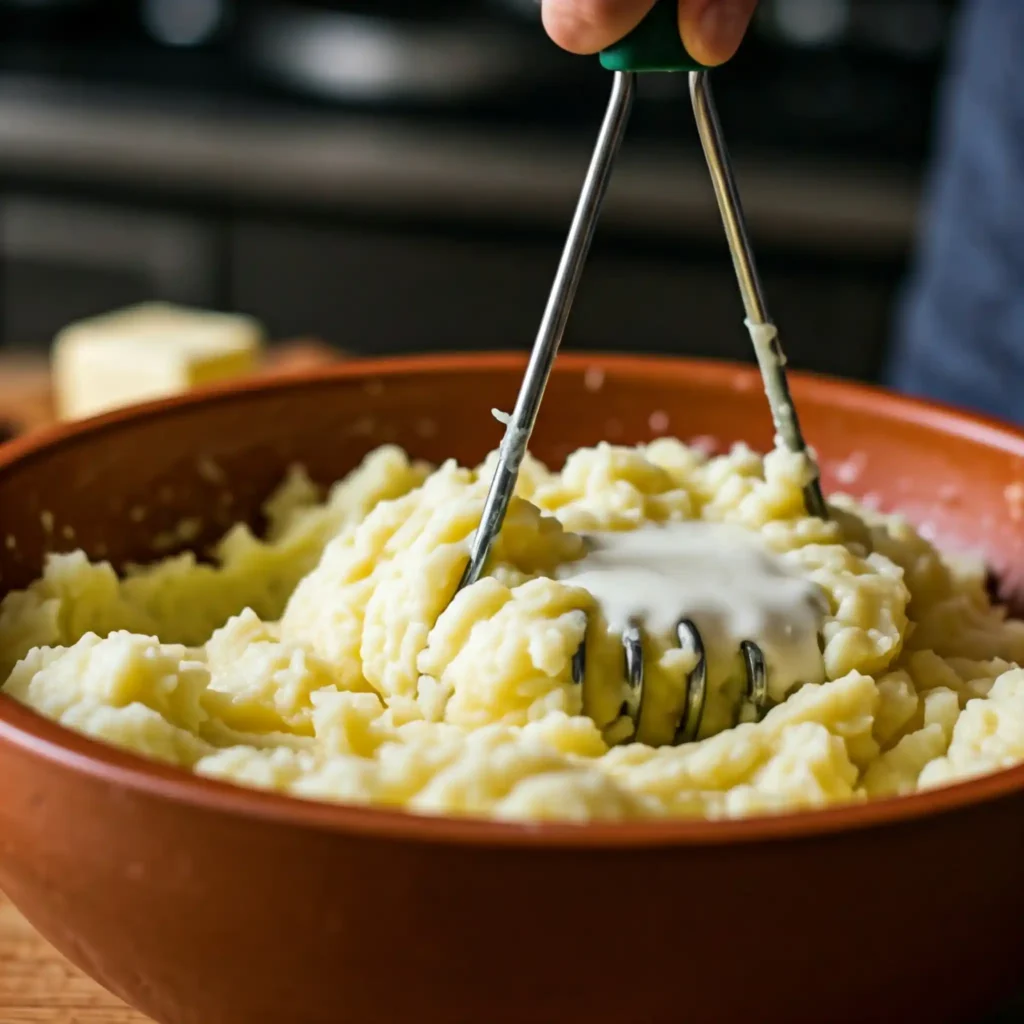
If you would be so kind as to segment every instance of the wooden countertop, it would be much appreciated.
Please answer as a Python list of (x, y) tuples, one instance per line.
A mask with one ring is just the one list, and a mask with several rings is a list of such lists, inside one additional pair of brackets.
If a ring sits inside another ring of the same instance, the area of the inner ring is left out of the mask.
[[(55, 420), (47, 357), (36, 354), (0, 355), (0, 443), (14, 435), (23, 433), (51, 423)], [(347, 355), (316, 340), (298, 339), (276, 344), (269, 349), (260, 372), (267, 374), (290, 373), (328, 364)]]
[(52, 401), (47, 364), (45, 357), (25, 356), (0, 356), (0, 443), (13, 435), (51, 422), (53, 418)]
[(4, 1024), (152, 1024), (151, 1020), (134, 1011), (78, 971), (42, 939), (0, 892), (0, 1021)]

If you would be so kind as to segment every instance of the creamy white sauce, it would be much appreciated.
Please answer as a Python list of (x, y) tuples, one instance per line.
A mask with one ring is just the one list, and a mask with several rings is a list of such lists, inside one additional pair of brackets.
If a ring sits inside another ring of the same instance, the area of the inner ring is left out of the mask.
[(828, 608), (820, 587), (796, 573), (753, 532), (733, 525), (695, 521), (648, 527), (626, 532), (609, 532), (587, 535), (588, 553), (578, 561), (561, 566), (558, 577), (588, 591), (599, 604), (611, 630), (621, 632), (633, 618), (649, 632), (672, 636), (680, 619), (689, 618), (700, 630), (711, 672), (717, 659), (724, 665), (730, 664), (743, 640), (757, 642), (766, 657), (770, 697), (780, 701), (798, 683), (823, 681), (824, 669), (818, 637)]

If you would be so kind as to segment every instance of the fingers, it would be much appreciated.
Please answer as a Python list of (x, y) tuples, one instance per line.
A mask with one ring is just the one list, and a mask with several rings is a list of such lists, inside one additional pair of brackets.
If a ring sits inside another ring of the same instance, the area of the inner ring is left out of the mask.
[[(542, 15), (545, 28), (553, 40), (565, 49), (578, 54), (592, 54), (618, 41), (636, 26), (653, 6), (655, 0), (542, 0)], [(734, 55), (751, 21), (758, 0), (679, 0), (679, 27), (687, 51), (700, 63), (713, 66), (723, 63)]]
[(709, 66), (714, 66), (729, 60), (736, 52), (746, 32), (759, 0), (680, 0), (679, 22), (681, 35), (687, 50), (696, 61)]
[(653, 6), (655, 0), (542, 0), (542, 16), (545, 29), (554, 41), (563, 48), (577, 54), (590, 54), (595, 53), (618, 41), (627, 34), (643, 19)]

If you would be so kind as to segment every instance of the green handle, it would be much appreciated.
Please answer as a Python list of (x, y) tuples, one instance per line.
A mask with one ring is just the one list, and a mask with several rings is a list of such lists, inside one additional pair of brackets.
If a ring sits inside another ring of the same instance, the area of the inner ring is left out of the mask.
[(657, 0), (653, 8), (640, 24), (624, 38), (599, 54), (602, 67), (612, 71), (643, 72), (674, 72), (703, 70), (707, 67), (695, 61), (687, 52), (681, 39), (678, 26), (678, 0)]

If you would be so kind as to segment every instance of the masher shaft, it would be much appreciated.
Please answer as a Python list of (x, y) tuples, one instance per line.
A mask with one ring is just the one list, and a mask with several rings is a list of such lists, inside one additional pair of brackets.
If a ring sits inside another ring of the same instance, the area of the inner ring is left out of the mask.
[(632, 72), (615, 72), (610, 99), (540, 326), (514, 408), (499, 450), (498, 462), (490, 485), (480, 523), (473, 540), (470, 558), (459, 585), (460, 589), (477, 581), (481, 575), (492, 545), (500, 531), (537, 416), (552, 366), (558, 351), (587, 258), (615, 159), (622, 143), (635, 95), (636, 75)]
[[(695, 119), (718, 203), (747, 319), (755, 327), (771, 324), (746, 225), (743, 209), (706, 71), (691, 71), (688, 76)], [(806, 453), (806, 444), (790, 393), (785, 367), (785, 357), (778, 339), (774, 337), (768, 345), (754, 345), (776, 432), (789, 450), (799, 453)], [(805, 504), (810, 515), (826, 519), (828, 514), (818, 475), (817, 471), (804, 490)]]
[(710, 86), (706, 72), (691, 72), (689, 76), (690, 91), (696, 123), (708, 165), (747, 317), (756, 324), (768, 323), (769, 319), (760, 279), (755, 264), (739, 194)]

